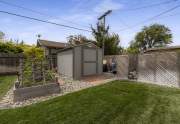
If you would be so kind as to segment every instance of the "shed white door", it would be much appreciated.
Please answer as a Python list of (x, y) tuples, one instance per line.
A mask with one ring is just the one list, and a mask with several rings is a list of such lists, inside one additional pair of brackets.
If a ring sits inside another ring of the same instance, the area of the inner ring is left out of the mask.
[(73, 77), (73, 54), (72, 50), (67, 50), (69, 51), (63, 51), (65, 52), (58, 53), (58, 70), (59, 74), (61, 74), (69, 77)]

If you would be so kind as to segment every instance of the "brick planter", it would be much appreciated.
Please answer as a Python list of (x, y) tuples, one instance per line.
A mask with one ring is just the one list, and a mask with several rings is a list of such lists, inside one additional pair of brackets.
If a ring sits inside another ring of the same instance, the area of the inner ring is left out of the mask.
[(14, 90), (14, 96), (13, 100), (14, 102), (18, 102), (33, 98), (38, 97), (49, 95), (53, 94), (60, 93), (60, 89), (59, 84), (55, 83), (52, 83), (48, 84), (36, 86), (24, 88), (18, 88)]

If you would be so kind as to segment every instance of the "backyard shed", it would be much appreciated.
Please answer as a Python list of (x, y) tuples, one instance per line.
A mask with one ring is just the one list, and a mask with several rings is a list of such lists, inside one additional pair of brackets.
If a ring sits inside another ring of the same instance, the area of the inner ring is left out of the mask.
[(101, 49), (94, 44), (92, 43), (85, 43), (87, 44), (83, 44), (76, 46), (69, 47), (65, 49), (61, 50), (57, 53), (57, 61), (58, 73), (62, 75), (64, 75), (68, 77), (72, 77), (72, 78), (77, 80), (83, 78), (81, 77), (87, 76), (99, 74), (102, 74), (102, 59), (103, 61), (102, 49)]

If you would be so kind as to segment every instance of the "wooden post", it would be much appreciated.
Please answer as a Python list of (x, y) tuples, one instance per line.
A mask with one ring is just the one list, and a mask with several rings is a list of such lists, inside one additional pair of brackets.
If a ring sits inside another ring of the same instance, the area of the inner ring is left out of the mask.
[(53, 62), (53, 55), (51, 55), (51, 71), (54, 67), (52, 66), (54, 65)]
[(45, 75), (45, 66), (44, 61), (43, 59), (41, 63), (43, 64), (41, 64), (42, 68), (42, 72), (43, 80), (43, 84), (47, 83), (46, 82)]
[(35, 82), (35, 72), (34, 65), (34, 61), (30, 61), (33, 62), (31, 64), (32, 68), (31, 66), (32, 70), (32, 80), (34, 84)]
[(179, 86), (180, 88), (180, 52), (177, 52), (177, 58), (178, 56), (177, 60), (178, 72), (177, 71), (178, 75), (178, 79)]

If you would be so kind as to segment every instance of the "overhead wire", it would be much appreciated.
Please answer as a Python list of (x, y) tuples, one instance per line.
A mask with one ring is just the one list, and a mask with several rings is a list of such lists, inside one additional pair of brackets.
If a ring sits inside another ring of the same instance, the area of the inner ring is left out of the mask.
[(50, 17), (51, 18), (55, 18), (61, 21), (62, 21), (73, 24), (83, 27), (87, 27), (86, 28), (88, 27), (89, 29), (89, 26), (82, 25), (69, 20), (64, 19), (59, 17), (53, 16), (39, 11), (29, 8), (19, 5), (12, 3), (6, 1), (0, 0), (0, 3), (10, 6), (22, 9), (30, 12), (38, 14), (42, 16)]
[(180, 5), (176, 5), (178, 6), (175, 6), (158, 14), (147, 19), (137, 23), (133, 26), (128, 27), (130, 28), (125, 28), (118, 31), (124, 31), (130, 29), (131, 29), (145, 23), (155, 19), (162, 16), (163, 15), (164, 15), (180, 7)]
[(32, 17), (22, 15), (10, 12), (6, 11), (4, 11), (0, 10), (0, 13), (2, 13), (15, 16), (28, 19), (31, 20), (37, 21), (50, 24), (62, 27), (73, 29), (82, 31), (91, 32), (90, 30), (79, 28), (67, 25), (57, 23), (46, 20), (44, 20)]
[[(46, 23), (53, 24), (58, 26), (67, 27), (65, 28), (70, 28), (78, 30), (91, 32), (91, 31), (84, 29), (71, 26), (67, 25), (65, 25), (53, 22), (46, 20), (42, 20), (37, 18), (25, 16), (23, 15), (13, 13), (5, 11), (0, 11), (2, 13), (3, 13), (11, 15), (18, 16), (20, 17), (29, 19), (38, 21)], [(126, 26), (127, 28), (122, 29), (119, 31), (123, 31), (126, 30), (131, 29), (143, 23), (147, 22), (156, 18), (160, 17), (160, 16), (170, 12), (171, 11), (180, 7), (180, 5), (178, 5), (165, 11), (159, 14), (145, 20), (134, 25), (135, 26), (130, 26), (122, 20), (120, 20), (122, 24)], [(29, 11), (45, 16), (53, 17), (55, 16), (51, 16), (44, 13), (42, 13), (38, 11), (24, 7), (14, 4), (1, 0), (0, 1), (0, 3), (2, 3), (12, 6), (27, 10), (28, 11)], [(128, 11), (142, 9), (148, 8), (150, 7), (157, 6), (165, 4), (167, 4), (178, 1), (179, 0), (171, 0), (167, 1), (159, 3), (149, 5), (135, 8), (131, 9), (126, 10)], [(68, 21), (72, 23), (74, 22)]]
[(168, 0), (168, 1), (156, 3), (151, 4), (139, 7), (129, 9), (125, 9), (122, 11), (132, 11), (144, 9), (149, 8), (156, 7), (162, 5), (173, 3), (179, 1), (177, 0)]

